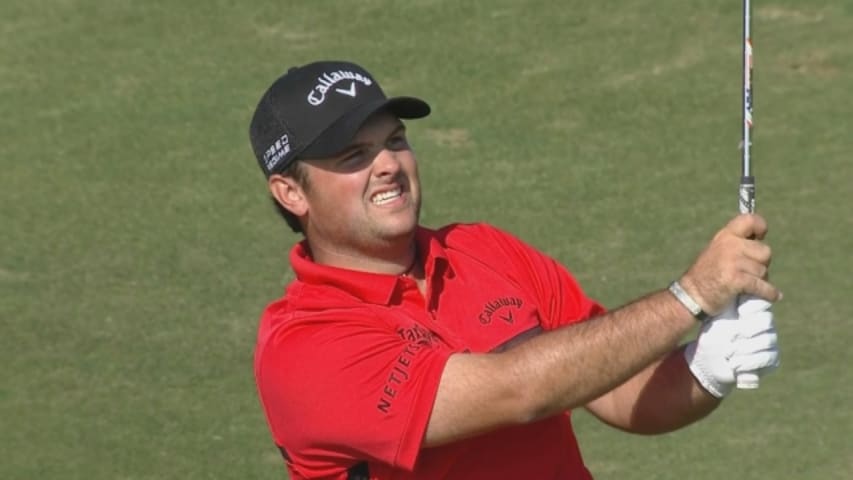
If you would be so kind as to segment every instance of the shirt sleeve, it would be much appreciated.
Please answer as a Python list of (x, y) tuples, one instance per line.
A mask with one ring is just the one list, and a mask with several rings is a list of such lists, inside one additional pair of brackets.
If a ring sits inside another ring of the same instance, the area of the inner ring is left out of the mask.
[(511, 267), (509, 271), (520, 287), (525, 289), (537, 299), (541, 310), (542, 329), (549, 330), (566, 325), (583, 321), (606, 312), (604, 307), (586, 295), (577, 281), (567, 269), (554, 259), (523, 242), (514, 236), (489, 225), (480, 225), (483, 235), (489, 235), (500, 248), (502, 257), (508, 260)]
[(444, 365), (452, 352), (435, 339), (404, 338), (392, 329), (382, 327), (374, 316), (342, 311), (323, 313), (321, 318), (288, 322), (272, 334), (260, 349), (256, 363), (256, 378), (261, 399), (276, 443), (287, 452), (290, 468), (309, 476), (334, 476), (358, 461), (373, 460), (407, 470), (413, 469), (424, 436)]

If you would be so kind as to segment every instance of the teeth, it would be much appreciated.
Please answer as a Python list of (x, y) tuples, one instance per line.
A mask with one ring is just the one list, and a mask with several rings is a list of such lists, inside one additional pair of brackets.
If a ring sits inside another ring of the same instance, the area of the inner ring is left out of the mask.
[(388, 202), (400, 196), (401, 192), (400, 187), (395, 189), (377, 194), (372, 197), (372, 202), (375, 204), (380, 205)]

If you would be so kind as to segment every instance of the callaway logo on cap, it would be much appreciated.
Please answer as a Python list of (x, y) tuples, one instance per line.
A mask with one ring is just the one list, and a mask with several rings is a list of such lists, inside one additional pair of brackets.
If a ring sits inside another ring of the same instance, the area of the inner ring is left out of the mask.
[(387, 98), (378, 84), (366, 70), (353, 63), (334, 61), (321, 61), (291, 69), (272, 84), (260, 99), (250, 125), (250, 139), (257, 161), (266, 176), (282, 172), (299, 158), (320, 158), (332, 156), (346, 148), (361, 126), (372, 113), (385, 109), (401, 118), (408, 119), (426, 117), (430, 112), (430, 106), (422, 100), (412, 97)]
[(321, 105), (324, 101), (326, 97), (326, 93), (336, 84), (343, 81), (345, 83), (349, 80), (349, 89), (334, 88), (334, 92), (356, 98), (356, 82), (362, 83), (366, 86), (370, 86), (374, 83), (369, 77), (347, 70), (339, 70), (329, 73), (325, 73), (318, 79), (318, 83), (310, 92), (307, 97), (308, 102), (312, 105), (317, 106)]

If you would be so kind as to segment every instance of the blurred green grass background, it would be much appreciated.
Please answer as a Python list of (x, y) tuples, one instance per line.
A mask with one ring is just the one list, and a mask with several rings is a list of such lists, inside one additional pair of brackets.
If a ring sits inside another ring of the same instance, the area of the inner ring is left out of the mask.
[[(487, 221), (513, 232), (567, 264), (591, 295), (612, 307), (665, 284), (685, 268), (713, 233), (734, 213), (739, 172), (741, 2), (652, 0), (600, 2), (411, 0), (237, 2), (233, 1), (3, 0), (0, 21), (0, 356), (4, 371), (0, 391), (0, 478), (113, 479), (287, 478), (280, 457), (271, 443), (255, 393), (251, 364), (258, 314), (291, 277), (285, 253), (296, 238), (273, 213), (248, 143), (247, 124), (261, 92), (289, 66), (324, 58), (357, 60), (377, 76), (388, 93), (421, 95), (433, 105), (434, 114), (409, 126), (426, 190), (423, 222), (434, 227), (453, 221)], [(755, 392), (734, 394), (710, 419), (661, 438), (632, 436), (613, 431), (579, 412), (576, 424), (584, 456), (597, 479), (638, 478), (679, 479), (853, 478), (850, 293), (853, 289), (853, 168), (850, 161), (853, 70), (853, 2), (776, 0), (754, 2), (755, 98), (754, 155), (759, 209), (770, 222), (774, 280), (787, 295), (776, 308), (784, 365)]]

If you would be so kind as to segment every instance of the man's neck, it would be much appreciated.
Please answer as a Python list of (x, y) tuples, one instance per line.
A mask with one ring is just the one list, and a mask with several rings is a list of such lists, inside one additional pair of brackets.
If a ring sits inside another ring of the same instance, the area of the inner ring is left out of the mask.
[(415, 271), (421, 271), (418, 260), (416, 244), (413, 236), (409, 240), (393, 245), (384, 246), (373, 251), (366, 251), (340, 248), (313, 242), (308, 238), (308, 243), (312, 258), (315, 263), (341, 268), (366, 272), (393, 275), (411, 274)]

